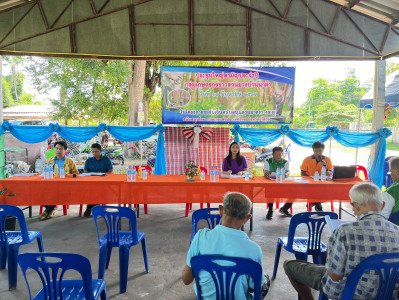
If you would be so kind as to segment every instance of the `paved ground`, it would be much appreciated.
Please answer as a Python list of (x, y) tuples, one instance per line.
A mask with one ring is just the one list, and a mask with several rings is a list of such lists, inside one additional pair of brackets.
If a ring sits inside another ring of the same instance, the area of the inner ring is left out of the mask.
[[(185, 205), (149, 205), (149, 215), (144, 215), (143, 211), (138, 220), (138, 230), (146, 232), (150, 272), (146, 274), (140, 246), (131, 248), (127, 292), (119, 295), (119, 275), (118, 252), (115, 248), (112, 254), (110, 265), (105, 276), (109, 299), (196, 299), (192, 286), (185, 286), (181, 281), (181, 272), (184, 266), (191, 232), (191, 214), (187, 219), (184, 215)], [(34, 207), (34, 219), (27, 218), (28, 229), (41, 231), (43, 235), (45, 251), (50, 252), (73, 252), (88, 256), (92, 265), (93, 278), (96, 278), (98, 269), (98, 245), (96, 231), (93, 218), (78, 217), (78, 206), (71, 206), (67, 216), (59, 216), (41, 223), (38, 219), (38, 207)], [(271, 276), (273, 267), (276, 244), (278, 237), (287, 235), (290, 219), (282, 216), (276, 211), (272, 221), (265, 221), (265, 204), (256, 204), (254, 208), (254, 229), (251, 233), (247, 225), (245, 231), (251, 239), (258, 243), (262, 247), (264, 269)], [(286, 259), (294, 259), (293, 255), (283, 250), (276, 280), (272, 284), (266, 299), (297, 299), (297, 295), (290, 285), (282, 267), (282, 262)], [(0, 298), (5, 300), (28, 299), (28, 291), (20, 270), (18, 273), (18, 288), (12, 292), (8, 291), (8, 281), (7, 270), (0, 270)], [(20, 252), (28, 252), (37, 251), (36, 243), (20, 247)], [(305, 204), (298, 203), (293, 206), (295, 214), (305, 210)], [(39, 286), (39, 279), (35, 277), (32, 282), (35, 287)], [(323, 240), (327, 241), (329, 233), (327, 228)], [(329, 204), (325, 203), (324, 208), (329, 211)], [(193, 209), (198, 209), (199, 205), (195, 204)], [(58, 213), (62, 214), (61, 206)], [(299, 233), (303, 231), (300, 227)]]

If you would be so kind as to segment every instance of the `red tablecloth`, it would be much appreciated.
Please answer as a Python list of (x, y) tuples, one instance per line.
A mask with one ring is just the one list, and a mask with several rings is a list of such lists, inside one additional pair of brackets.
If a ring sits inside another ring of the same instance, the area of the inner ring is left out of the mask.
[(220, 203), (225, 193), (229, 191), (239, 191), (249, 196), (254, 203), (281, 202), (303, 202), (311, 200), (312, 202), (331, 201), (349, 201), (349, 191), (352, 186), (362, 180), (354, 179), (339, 181), (314, 182), (311, 178), (308, 183), (295, 183), (289, 180), (282, 184), (260, 177), (246, 181), (242, 178), (228, 179), (222, 179), (218, 182), (209, 182), (209, 175), (205, 181), (186, 182), (186, 177), (170, 175), (149, 176), (147, 181), (139, 179), (135, 182), (126, 182), (126, 175), (111, 174), (103, 177), (96, 176), (46, 180), (39, 176), (25, 177), (14, 177), (0, 180), (0, 188), (8, 188), (8, 193), (16, 193), (15, 197), (0, 197), (0, 203), (17, 205), (90, 204), (107, 203), (111, 204), (122, 203), (158, 204), (163, 203), (190, 203), (207, 202)]

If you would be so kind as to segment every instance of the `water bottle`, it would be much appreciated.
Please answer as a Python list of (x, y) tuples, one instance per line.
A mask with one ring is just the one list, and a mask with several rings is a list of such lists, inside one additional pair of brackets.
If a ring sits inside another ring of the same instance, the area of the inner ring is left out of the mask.
[(210, 173), (210, 182), (214, 182), (215, 181), (214, 172), (214, 168), (212, 165), (210, 169), (211, 170)]
[(215, 166), (214, 177), (214, 182), (219, 182), (219, 173), (218, 168), (219, 167)]
[(284, 183), (285, 181), (285, 171), (284, 167), (281, 167), (280, 172), (280, 183)]
[(320, 178), (319, 173), (317, 170), (314, 175), (314, 181), (319, 181)]
[(133, 174), (132, 166), (130, 164), (127, 171), (127, 182), (132, 182), (133, 180), (132, 176)]
[(321, 171), (321, 181), (326, 181), (326, 168), (323, 164)]
[(131, 181), (135, 182), (136, 180), (137, 174), (135, 166), (132, 166), (131, 179)]
[(245, 181), (249, 181), (249, 175), (250, 175), (248, 170), (247, 172), (246, 170), (245, 177)]
[(45, 163), (44, 168), (44, 179), (49, 179), (49, 167), (47, 163)]
[(276, 172), (276, 182), (279, 183), (280, 183), (280, 179), (281, 179), (280, 175), (281, 171), (280, 172), (280, 167), (277, 167)]
[(64, 167), (61, 167), (59, 171), (60, 178), (65, 178), (65, 171)]
[(53, 168), (52, 163), (49, 163), (49, 172), (48, 179), (53, 179)]
[(142, 172), (142, 178), (143, 180), (147, 180), (147, 175), (148, 173), (146, 169), (144, 168)]
[(200, 174), (200, 178), (201, 180), (205, 180), (205, 172), (202, 170)]

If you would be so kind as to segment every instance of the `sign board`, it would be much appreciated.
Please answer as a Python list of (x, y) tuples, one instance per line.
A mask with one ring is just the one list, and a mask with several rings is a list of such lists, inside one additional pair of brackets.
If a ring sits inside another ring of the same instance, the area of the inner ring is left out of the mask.
[(235, 68), (213, 67), (167, 67), (163, 66), (161, 71), (162, 81), (162, 123), (168, 124), (291, 124), (293, 119), (295, 67)]

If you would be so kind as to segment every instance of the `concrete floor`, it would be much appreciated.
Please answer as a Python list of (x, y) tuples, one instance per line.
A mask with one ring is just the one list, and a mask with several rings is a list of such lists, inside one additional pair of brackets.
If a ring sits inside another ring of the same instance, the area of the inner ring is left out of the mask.
[[(140, 246), (132, 247), (130, 253), (128, 284), (127, 293), (119, 294), (119, 252), (115, 248), (111, 257), (110, 266), (105, 275), (108, 297), (110, 299), (196, 299), (192, 285), (186, 287), (181, 280), (181, 272), (185, 264), (191, 231), (191, 216), (184, 217), (185, 204), (175, 205), (149, 205), (149, 214), (144, 215), (142, 207), (138, 221), (138, 230), (145, 232), (146, 236), (150, 273), (146, 274)], [(96, 229), (92, 218), (78, 217), (78, 206), (71, 206), (67, 216), (63, 216), (59, 205), (59, 215), (54, 218), (40, 222), (38, 218), (39, 207), (33, 207), (33, 218), (29, 219), (25, 210), (28, 230), (41, 230), (43, 237), (45, 252), (71, 252), (80, 254), (89, 258), (92, 266), (93, 278), (97, 278), (98, 272), (98, 245)], [(276, 245), (278, 237), (287, 235), (290, 218), (284, 217), (275, 211), (273, 220), (269, 221), (265, 220), (265, 204), (254, 204), (254, 230), (249, 233), (249, 225), (245, 226), (245, 231), (251, 239), (261, 246), (263, 253), (263, 264), (265, 272), (272, 276)], [(279, 267), (276, 279), (272, 283), (266, 299), (297, 299), (297, 295), (288, 280), (282, 267), (282, 262), (287, 259), (294, 259), (293, 254), (287, 252), (283, 249), (281, 254)], [(25, 281), (20, 270), (18, 272), (18, 285), (16, 290), (9, 292), (7, 269), (0, 270), (0, 299), (9, 300), (30, 299)], [(20, 247), (20, 253), (38, 251), (36, 242)], [(295, 214), (305, 210), (305, 204), (298, 203), (293, 206)], [(327, 242), (329, 231), (325, 229), (323, 241)], [(36, 277), (33, 281), (34, 286), (39, 287), (39, 283)], [(329, 203), (324, 203), (324, 208), (329, 211)], [(194, 209), (198, 209), (199, 205), (194, 203)], [(215, 203), (211, 207), (218, 207)]]

